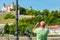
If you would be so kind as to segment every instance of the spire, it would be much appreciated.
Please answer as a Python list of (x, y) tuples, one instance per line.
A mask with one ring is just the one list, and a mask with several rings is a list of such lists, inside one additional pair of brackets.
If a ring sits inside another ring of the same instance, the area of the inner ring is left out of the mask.
[(10, 4), (14, 6), (14, 2), (13, 2)]
[(32, 6), (30, 6), (30, 10), (32, 10)]
[(14, 1), (12, 0), (12, 2), (10, 3), (14, 4)]

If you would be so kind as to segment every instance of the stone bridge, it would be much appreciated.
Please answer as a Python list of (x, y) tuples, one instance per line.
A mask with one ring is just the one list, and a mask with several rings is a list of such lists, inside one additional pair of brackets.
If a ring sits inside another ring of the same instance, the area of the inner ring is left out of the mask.
[[(0, 40), (15, 40), (15, 37), (0, 37)], [(48, 40), (60, 40), (60, 37), (48, 37)], [(19, 37), (19, 40), (31, 40), (27, 37)], [(35, 40), (36, 40), (36, 37), (33, 37), (30, 39)]]

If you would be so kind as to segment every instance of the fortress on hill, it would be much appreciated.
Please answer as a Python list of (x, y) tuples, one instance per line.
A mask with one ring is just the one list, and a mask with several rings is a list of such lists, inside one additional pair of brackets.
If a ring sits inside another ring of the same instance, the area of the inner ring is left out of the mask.
[[(7, 13), (11, 13), (15, 15), (16, 13), (16, 11), (10, 9), (13, 9), (15, 5), (14, 6), (14, 2), (13, 2), (9, 5), (7, 5), (4, 3), (3, 2), (2, 9), (0, 12), (0, 17), (2, 15), (6, 15)], [(31, 5), (29, 10), (32, 10), (32, 6)], [(20, 10), (18, 10), (18, 14), (20, 15)]]
[(11, 10), (11, 8), (12, 10), (14, 6), (14, 2), (13, 1), (10, 5), (6, 6), (5, 3), (2, 5), (2, 11), (5, 12), (10, 12)]
[[(9, 5), (5, 5), (7, 4), (3, 3), (1, 12), (12, 12), (11, 8), (12, 9), (13, 9), (15, 5), (14, 6), (14, 2), (13, 2)], [(32, 10), (32, 6), (31, 5), (29, 10)]]

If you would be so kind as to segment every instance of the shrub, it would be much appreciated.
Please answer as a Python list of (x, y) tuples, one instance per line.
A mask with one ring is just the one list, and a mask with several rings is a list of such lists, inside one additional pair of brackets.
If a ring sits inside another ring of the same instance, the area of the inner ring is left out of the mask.
[(9, 13), (5, 15), (4, 19), (11, 19), (15, 18), (15, 15), (11, 14), (13, 13)]
[(0, 34), (2, 34), (2, 30), (0, 30)]
[(4, 29), (5, 33), (9, 33), (9, 25), (7, 23), (4, 27)]

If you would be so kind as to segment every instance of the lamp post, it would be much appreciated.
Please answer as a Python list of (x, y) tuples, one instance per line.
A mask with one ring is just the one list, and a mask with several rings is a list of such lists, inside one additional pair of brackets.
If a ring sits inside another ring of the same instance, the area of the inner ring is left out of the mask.
[(16, 40), (19, 40), (18, 35), (18, 0), (16, 0)]

